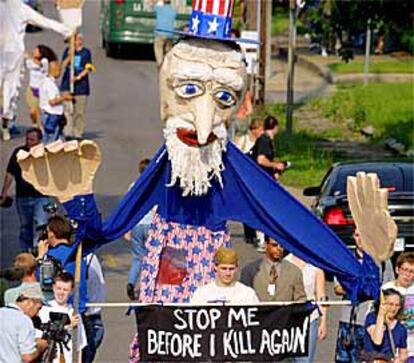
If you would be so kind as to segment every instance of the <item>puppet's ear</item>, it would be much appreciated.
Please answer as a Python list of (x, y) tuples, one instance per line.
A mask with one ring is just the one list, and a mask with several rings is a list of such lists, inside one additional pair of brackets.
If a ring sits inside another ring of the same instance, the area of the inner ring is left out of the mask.
[(388, 210), (388, 190), (384, 188), (380, 188), (380, 180), (376, 174), (367, 174), (363, 172), (358, 172), (356, 177), (348, 177), (347, 184), (347, 193), (349, 205), (356, 227), (361, 237), (361, 241), (362, 249), (372, 257), (378, 265), (392, 256), (394, 249), (394, 245), (398, 232), (397, 227)]

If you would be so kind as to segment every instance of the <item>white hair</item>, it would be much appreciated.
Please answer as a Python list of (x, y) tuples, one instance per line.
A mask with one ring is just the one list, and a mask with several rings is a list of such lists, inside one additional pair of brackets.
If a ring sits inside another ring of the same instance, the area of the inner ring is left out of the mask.
[(183, 191), (182, 195), (185, 196), (191, 195), (196, 196), (206, 195), (211, 185), (212, 179), (216, 179), (223, 187), (221, 174), (224, 169), (222, 158), (222, 153), (225, 151), (227, 136), (226, 128), (223, 124), (216, 126), (213, 132), (218, 138), (205, 146), (194, 147), (187, 145), (178, 138), (176, 132), (177, 130), (175, 126), (169, 126), (167, 120), (167, 125), (164, 131), (169, 158), (171, 162), (171, 179), (168, 186), (173, 186), (178, 182)]

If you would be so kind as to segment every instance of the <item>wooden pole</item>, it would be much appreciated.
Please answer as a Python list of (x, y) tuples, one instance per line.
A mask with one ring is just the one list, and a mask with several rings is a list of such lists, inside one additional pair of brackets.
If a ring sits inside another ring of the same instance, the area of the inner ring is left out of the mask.
[[(79, 314), (80, 290), (81, 273), (82, 255), (82, 242), (80, 242), (77, 249), (76, 258), (75, 272), (74, 281), (74, 314)], [(72, 332), (72, 359), (73, 363), (77, 363), (79, 359), (79, 354), (77, 351), (77, 347), (78, 343), (77, 338), (78, 328), (74, 328)]]
[[(191, 306), (191, 304), (185, 303), (145, 303), (141, 302), (131, 303), (133, 302), (125, 303), (87, 303), (86, 306), (93, 308), (97, 307), (106, 308), (126, 308), (133, 307), (156, 306), (167, 306), (176, 307), (182, 306), (186, 307)], [(282, 306), (287, 305), (300, 304), (304, 302), (292, 301), (273, 301), (271, 302), (262, 302), (254, 304), (243, 304), (243, 306)], [(316, 304), (323, 306), (348, 306), (352, 304), (350, 300), (327, 300), (329, 301), (313, 302)], [(204, 303), (200, 304), (198, 303), (192, 305), (201, 306), (240, 306), (240, 303)]]
[(364, 86), (368, 85), (369, 61), (370, 56), (371, 40), (371, 19), (369, 18), (367, 22), (366, 37), (365, 57), (364, 64)]
[(258, 10), (259, 2), (262, 0), (256, 0), (258, 1), (252, 0), (245, 0), (244, 3), (246, 7), (246, 20), (247, 30), (256, 30), (258, 23), (257, 18)]
[(259, 83), (259, 89), (257, 103), (259, 105), (264, 105), (265, 100), (266, 78), (266, 67), (267, 33), (267, 7), (265, 1), (259, 1), (258, 5), (260, 6), (260, 41), (259, 64), (259, 75), (258, 79)]
[(293, 132), (293, 117), (294, 95), (294, 77), (295, 55), (296, 33), (296, 17), (297, 19), (296, 0), (289, 0), (289, 37), (288, 60), (288, 68), (287, 91), (287, 97), (286, 120), (286, 135), (291, 136)]
[(74, 65), (75, 45), (75, 41), (76, 33), (73, 33), (70, 39), (69, 58), (70, 56), (70, 79), (69, 77), (70, 83), (70, 93), (73, 94), (74, 92)]

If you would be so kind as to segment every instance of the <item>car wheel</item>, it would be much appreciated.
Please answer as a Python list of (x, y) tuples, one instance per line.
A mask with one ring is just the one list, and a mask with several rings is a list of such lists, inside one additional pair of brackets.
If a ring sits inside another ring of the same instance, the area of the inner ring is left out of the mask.
[(105, 49), (107, 57), (110, 57), (115, 58), (119, 57), (121, 46), (120, 44), (116, 43), (114, 43), (106, 42), (105, 47)]

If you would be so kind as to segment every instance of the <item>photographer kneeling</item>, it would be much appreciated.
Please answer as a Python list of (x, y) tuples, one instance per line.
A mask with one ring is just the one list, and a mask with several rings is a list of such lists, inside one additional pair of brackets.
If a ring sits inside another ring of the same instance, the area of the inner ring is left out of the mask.
[(0, 308), (0, 326), (1, 330), (0, 339), (0, 362), (33, 362), (46, 348), (48, 343), (45, 339), (35, 339), (35, 329), (31, 319), (36, 316), (44, 304), (44, 296), (39, 286), (29, 286), (21, 291), (17, 299), (15, 304), (6, 307)]

